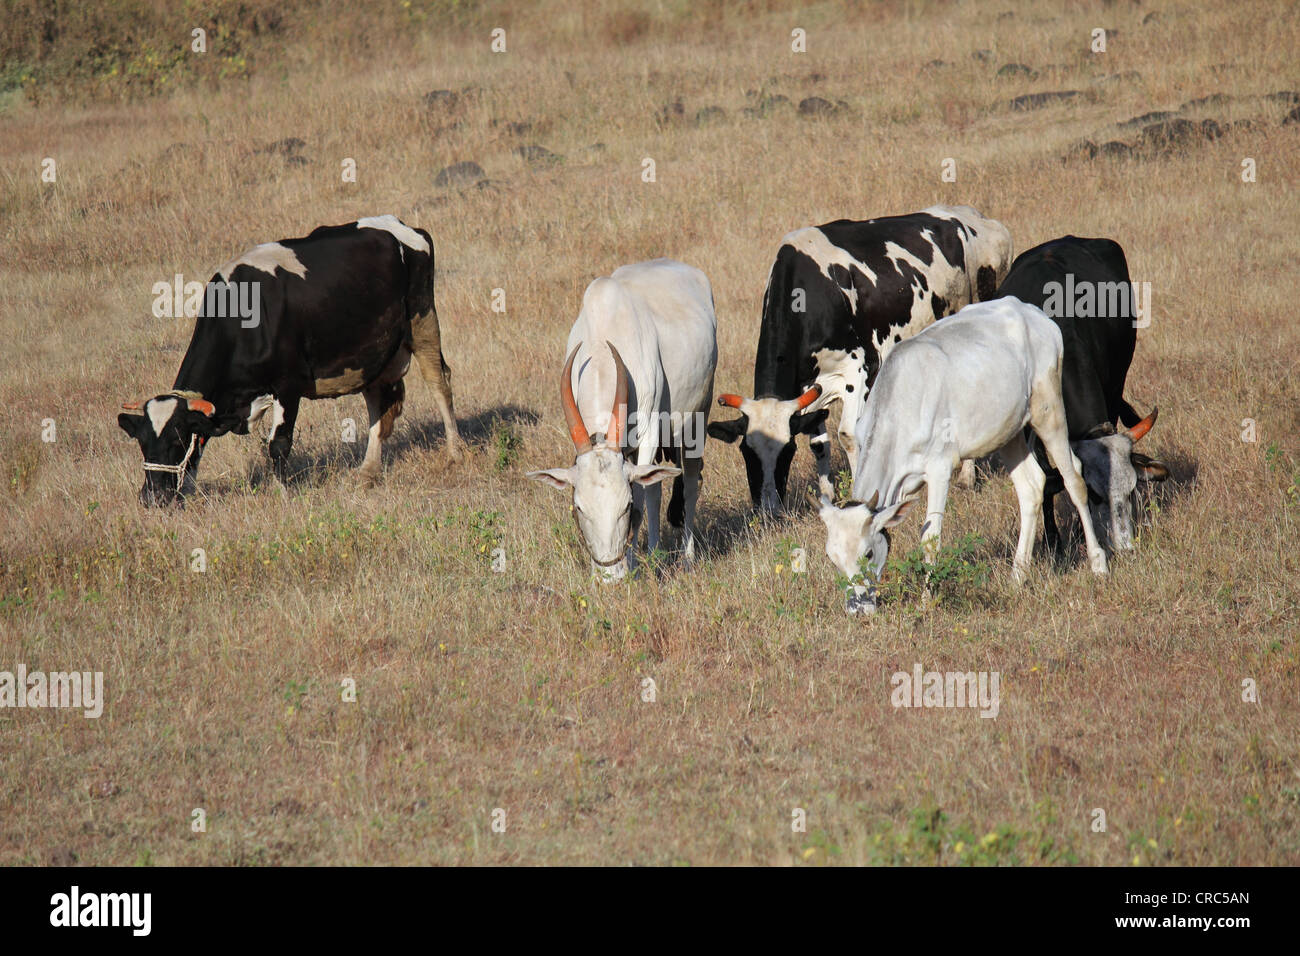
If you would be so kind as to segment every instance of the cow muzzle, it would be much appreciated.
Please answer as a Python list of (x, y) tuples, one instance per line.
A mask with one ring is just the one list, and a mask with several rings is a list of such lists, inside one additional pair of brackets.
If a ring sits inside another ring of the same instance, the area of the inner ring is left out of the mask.
[(775, 516), (781, 512), (783, 503), (774, 482), (764, 484), (760, 498), (759, 511), (766, 516)]
[(874, 589), (860, 585), (852, 585), (846, 589), (845, 609), (847, 614), (854, 615), (873, 614), (877, 609), (877, 601)]
[(615, 584), (625, 579), (628, 574), (628, 563), (625, 556), (612, 563), (605, 564), (592, 560), (592, 571), (599, 583), (606, 585)]

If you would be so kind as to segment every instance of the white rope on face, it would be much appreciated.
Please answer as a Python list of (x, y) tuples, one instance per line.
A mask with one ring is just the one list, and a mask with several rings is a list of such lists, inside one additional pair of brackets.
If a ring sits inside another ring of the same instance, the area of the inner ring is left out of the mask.
[(150, 462), (146, 460), (143, 464), (143, 470), (150, 471), (176, 474), (176, 489), (179, 494), (182, 490), (188, 465), (196, 449), (199, 436), (196, 434), (192, 434), (188, 450), (180, 463), (176, 465), (170, 465)]

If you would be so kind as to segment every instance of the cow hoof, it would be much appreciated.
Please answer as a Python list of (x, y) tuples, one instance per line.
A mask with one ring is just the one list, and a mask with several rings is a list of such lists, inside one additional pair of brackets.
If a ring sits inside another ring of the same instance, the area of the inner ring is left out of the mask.
[(1100, 551), (1091, 557), (1091, 568), (1094, 574), (1103, 575), (1108, 573), (1108, 565), (1105, 553)]
[(372, 490), (379, 482), (379, 475), (375, 473), (366, 472), (362, 471), (359, 476), (359, 487), (363, 490)]

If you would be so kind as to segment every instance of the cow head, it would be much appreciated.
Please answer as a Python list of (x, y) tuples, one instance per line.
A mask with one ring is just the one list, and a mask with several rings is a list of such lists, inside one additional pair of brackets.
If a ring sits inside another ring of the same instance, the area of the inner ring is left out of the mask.
[(869, 502), (848, 502), (839, 506), (823, 495), (820, 502), (819, 515), (827, 529), (826, 552), (832, 563), (849, 582), (846, 595), (846, 611), (851, 614), (875, 612), (877, 603), (877, 586), (888, 556), (890, 545), (888, 530), (900, 522), (912, 507), (913, 500), (909, 499), (877, 509), (878, 491)]
[(711, 437), (729, 443), (739, 442), (746, 468), (749, 487), (754, 508), (770, 514), (778, 511), (784, 501), (790, 465), (795, 451), (795, 438), (799, 433), (813, 431), (823, 424), (829, 412), (824, 409), (813, 412), (804, 411), (822, 395), (822, 386), (815, 384), (798, 397), (787, 400), (772, 398), (752, 399), (725, 393), (718, 398), (718, 405), (737, 409), (742, 413), (738, 419), (711, 422), (706, 431)]
[(117, 421), (125, 433), (139, 442), (144, 458), (145, 480), (140, 492), (140, 501), (147, 506), (182, 504), (184, 497), (194, 490), (194, 479), (206, 440), (231, 430), (238, 420), (218, 417), (212, 404), (196, 394), (179, 392), (160, 395), (143, 403), (125, 403)]
[(527, 476), (561, 490), (572, 489), (572, 510), (581, 537), (590, 555), (594, 573), (605, 583), (622, 579), (628, 571), (626, 554), (631, 530), (632, 484), (650, 485), (681, 474), (681, 469), (663, 464), (634, 465), (624, 457), (622, 445), (626, 424), (628, 381), (627, 370), (616, 348), (607, 342), (615, 364), (618, 382), (607, 434), (598, 442), (593, 442), (572, 394), (572, 368), (579, 346), (575, 346), (569, 355), (562, 374), (561, 395), (567, 425), (576, 450), (575, 463), (568, 468), (530, 472)]
[(1164, 464), (1133, 451), (1134, 444), (1147, 434), (1156, 421), (1159, 409), (1154, 409), (1152, 413), (1129, 429), (1106, 426), (1097, 436), (1070, 443), (1080, 463), (1083, 476), (1089, 488), (1089, 501), (1094, 526), (1106, 533), (1111, 550), (1131, 550), (1133, 546), (1133, 521), (1140, 504), (1137, 494), (1137, 480), (1162, 481), (1168, 477), (1169, 471)]

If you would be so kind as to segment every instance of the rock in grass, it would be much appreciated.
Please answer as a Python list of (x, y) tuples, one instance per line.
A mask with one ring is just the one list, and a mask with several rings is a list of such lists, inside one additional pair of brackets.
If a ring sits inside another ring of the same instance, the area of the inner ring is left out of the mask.
[(725, 109), (719, 106), (714, 105), (705, 107), (696, 112), (695, 119), (696, 126), (703, 126), (725, 121), (727, 114)]
[(1022, 76), (1032, 79), (1037, 76), (1037, 72), (1023, 63), (1008, 63), (999, 68), (996, 74), (999, 78), (1021, 77)]
[(1042, 107), (1054, 102), (1070, 100), (1080, 95), (1080, 91), (1076, 90), (1041, 92), (1021, 95), (1010, 101), (1009, 105), (1012, 110), (1028, 110)]
[(805, 116), (828, 115), (836, 111), (836, 105), (821, 97), (806, 97), (799, 103), (798, 112)]
[(548, 166), (557, 164), (563, 161), (563, 156), (557, 154), (542, 146), (534, 144), (529, 144), (515, 148), (514, 153), (530, 165), (539, 166)]
[(467, 185), (478, 182), (484, 178), (484, 171), (477, 163), (470, 161), (463, 161), (447, 166), (438, 173), (434, 181), (435, 186), (442, 188)]

